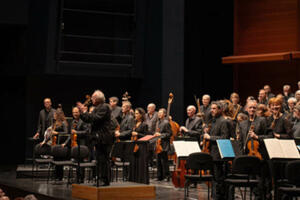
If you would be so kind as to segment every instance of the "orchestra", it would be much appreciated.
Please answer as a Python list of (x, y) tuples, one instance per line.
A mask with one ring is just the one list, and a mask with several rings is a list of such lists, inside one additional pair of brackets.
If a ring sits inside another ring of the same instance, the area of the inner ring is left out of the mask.
[[(258, 157), (262, 162), (260, 182), (254, 193), (258, 197), (271, 199), (272, 182), (269, 159), (263, 140), (267, 138), (292, 139), (300, 135), (299, 117), (300, 109), (300, 90), (296, 91), (294, 96), (288, 84), (283, 87), (284, 94), (275, 96), (268, 84), (258, 91), (258, 97), (249, 96), (244, 106), (240, 101), (239, 94), (235, 92), (230, 95), (229, 100), (225, 99), (212, 101), (210, 95), (206, 94), (202, 95), (202, 103), (195, 97), (196, 105), (188, 105), (186, 109), (187, 117), (185, 123), (180, 126), (175, 122), (176, 116), (170, 117), (170, 105), (173, 99), (173, 93), (169, 94), (168, 108), (160, 108), (157, 112), (155, 103), (149, 103), (146, 109), (139, 107), (134, 108), (129, 99), (127, 91), (122, 99), (122, 107), (118, 106), (118, 97), (109, 97), (109, 104), (105, 103), (105, 98), (103, 93), (97, 89), (83, 104), (79, 102), (72, 108), (73, 120), (70, 126), (70, 133), (64, 143), (58, 143), (58, 138), (62, 131), (65, 135), (67, 125), (64, 116), (60, 116), (62, 108), (55, 110), (51, 107), (51, 101), (49, 97), (44, 100), (45, 110), (41, 112), (37, 131), (33, 138), (43, 139), (39, 145), (59, 145), (70, 148), (79, 145), (88, 145), (91, 155), (96, 151), (96, 156), (91, 156), (86, 160), (96, 158), (99, 163), (98, 174), (104, 187), (110, 185), (110, 166), (115, 160), (109, 155), (117, 143), (127, 142), (135, 144), (134, 156), (141, 156), (146, 153), (148, 163), (152, 165), (156, 159), (157, 175), (157, 181), (169, 181), (170, 173), (168, 160), (172, 142), (178, 140), (197, 141), (203, 152), (207, 152), (214, 158), (214, 167), (213, 198), (218, 199), (224, 199), (224, 179), (226, 174), (216, 140), (221, 139), (229, 139), (238, 145), (234, 149), (237, 155), (250, 155)], [(152, 135), (156, 142), (150, 144), (146, 152), (139, 152), (140, 139)], [(175, 177), (176, 187), (182, 187), (182, 183), (178, 183), (179, 178), (184, 176), (184, 165), (177, 163), (175, 171)], [(173, 159), (175, 163), (179, 160)], [(61, 172), (58, 172), (61, 179)], [(88, 109), (93, 110), (88, 113)]]

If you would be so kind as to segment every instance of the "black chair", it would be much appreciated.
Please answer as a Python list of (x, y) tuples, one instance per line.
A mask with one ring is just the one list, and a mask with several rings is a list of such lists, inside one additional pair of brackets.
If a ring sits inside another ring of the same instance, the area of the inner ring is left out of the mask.
[[(184, 192), (184, 198), (186, 199), (189, 195), (189, 188), (190, 184), (195, 183), (193, 184), (204, 182), (212, 182), (213, 178), (213, 174), (208, 174), (207, 172), (213, 173), (213, 159), (211, 155), (207, 153), (199, 152), (195, 153), (193, 153), (189, 155), (186, 161), (186, 167), (187, 173), (189, 170), (193, 170), (195, 172), (201, 172), (198, 174), (187, 174), (183, 177), (185, 177)], [(210, 197), (210, 184), (208, 184), (208, 200)], [(202, 175), (202, 171), (204, 171), (206, 175)]]
[(51, 154), (51, 146), (47, 145), (43, 145), (42, 147), (39, 143), (35, 145), (34, 150), (33, 157), (32, 174), (32, 178), (37, 177), (36, 173), (41, 165), (47, 165), (48, 171), (50, 168), (50, 162), (53, 160)]
[[(63, 147), (60, 145), (56, 145), (51, 147), (51, 155), (53, 156), (53, 160), (50, 163), (51, 168), (54, 167), (55, 167), (56, 170), (55, 171), (56, 173), (58, 172), (58, 168), (62, 168), (62, 176), (64, 176), (64, 166), (72, 166), (73, 163), (72, 162), (69, 158), (69, 150), (67, 146)], [(48, 178), (47, 182), (49, 181), (50, 175), (50, 167), (48, 173)], [(57, 174), (54, 174), (57, 176), (54, 179), (56, 184), (56, 179), (58, 178)], [(67, 182), (69, 185), (69, 175), (68, 178), (68, 182)], [(70, 169), (69, 172), (70, 174)]]
[(299, 175), (300, 169), (300, 160), (294, 160), (296, 161), (292, 161), (288, 162), (285, 168), (285, 175), (287, 179), (287, 186), (282, 186), (278, 188), (278, 195), (280, 198), (281, 194), (283, 194), (287, 195), (289, 197), (296, 197), (300, 196), (300, 173)]
[(76, 168), (77, 176), (77, 183), (78, 183), (82, 180), (79, 180), (80, 178), (85, 177), (83, 173), (85, 173), (85, 169), (90, 168), (89, 173), (89, 180), (91, 180), (91, 171), (96, 169), (96, 161), (88, 161), (89, 156), (90, 152), (88, 147), (84, 145), (79, 145), (81, 146), (76, 146), (71, 149), (71, 158), (74, 159), (71, 166)]
[[(250, 189), (250, 200), (252, 197), (252, 191), (254, 187), (258, 185), (259, 181), (256, 177), (256, 176), (260, 174), (260, 163), (261, 163), (260, 159), (254, 156), (242, 155), (244, 156), (240, 156), (236, 157), (233, 161), (232, 168), (232, 174), (227, 177), (224, 181), (227, 187), (228, 188), (230, 187), (228, 186), (233, 186), (233, 192), (235, 189), (235, 187), (244, 187), (244, 197), (242, 194), (242, 199), (246, 199), (246, 193), (248, 186)], [(227, 198), (229, 193), (226, 194)], [(226, 190), (228, 193), (228, 189)]]

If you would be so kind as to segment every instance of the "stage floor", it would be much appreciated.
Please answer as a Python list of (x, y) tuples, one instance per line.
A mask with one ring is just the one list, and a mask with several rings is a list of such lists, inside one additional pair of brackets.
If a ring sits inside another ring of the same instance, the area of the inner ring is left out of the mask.
[[(10, 188), (15, 188), (15, 191), (14, 191), (8, 195), (14, 195), (12, 199), (18, 196), (24, 196), (28, 194), (33, 194), (39, 198), (37, 199), (71, 199), (76, 200), (70, 196), (72, 196), (72, 185), (67, 186), (66, 181), (54, 183), (54, 181), (47, 182), (46, 178), (16, 178), (16, 167), (6, 167), (4, 170), (3, 167), (0, 171), (0, 187), (7, 193), (9, 193)], [(156, 199), (161, 200), (180, 200), (184, 199), (184, 191), (181, 187), (180, 189), (174, 187), (171, 181), (157, 181), (154, 179), (150, 179), (150, 184), (156, 187)], [(188, 199), (197, 199), (201, 200), (203, 199), (207, 199), (207, 186), (204, 184), (198, 184), (197, 188), (190, 188), (190, 195)], [(117, 185), (122, 182), (122, 185), (126, 184), (126, 182), (118, 181), (119, 182), (112, 182), (111, 185)]]

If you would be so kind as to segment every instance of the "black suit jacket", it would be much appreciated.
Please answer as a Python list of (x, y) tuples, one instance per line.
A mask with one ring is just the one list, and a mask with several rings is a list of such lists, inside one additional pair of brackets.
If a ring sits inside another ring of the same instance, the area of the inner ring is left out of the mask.
[[(80, 145), (88, 145), (89, 139), (89, 133), (90, 133), (89, 129), (89, 125), (81, 120), (80, 118), (75, 128), (75, 129), (77, 133), (77, 143), (80, 143)], [(71, 137), (69, 136), (65, 142), (66, 145), (69, 145), (71, 141)], [(74, 129), (74, 125), (76, 122), (74, 119), (71, 124), (71, 129)]]
[(158, 128), (161, 135), (160, 137), (161, 139), (161, 145), (163, 149), (163, 151), (169, 151), (170, 149), (170, 138), (172, 134), (172, 132), (171, 127), (168, 120), (166, 119), (162, 120), (158, 120), (157, 124), (157, 128)]
[(134, 124), (134, 120), (133, 116), (129, 113), (124, 116), (123, 116), (122, 120), (120, 124), (120, 140), (130, 140), (131, 138), (131, 134), (133, 130)]
[(138, 138), (144, 137), (144, 136), (149, 134), (148, 127), (148, 125), (144, 122), (140, 124), (135, 130), (135, 132), (139, 133), (138, 134)]
[(198, 140), (196, 141), (200, 141), (200, 137), (202, 132), (202, 126), (203, 122), (202, 119), (196, 116), (194, 116), (191, 118), (186, 119), (185, 127), (188, 129), (188, 132), (185, 132), (184, 134), (194, 138)]
[[(254, 126), (254, 132), (257, 136), (258, 134), (259, 147), (259, 151), (264, 159), (268, 158), (267, 157), (267, 153), (264, 144), (263, 139), (268, 138), (272, 138), (273, 136), (267, 132), (267, 126), (266, 119), (263, 117), (256, 116), (254, 119), (254, 121), (252, 123)], [(251, 122), (248, 120), (244, 120), (246, 121), (241, 122), (239, 127), (240, 129), (240, 145), (241, 151), (245, 153), (246, 155), (248, 152), (248, 150), (246, 146), (248, 141), (251, 139), (247, 137), (251, 124)]]
[(212, 119), (211, 122), (212, 122), (211, 125), (212, 126), (210, 132), (210, 153), (212, 156), (214, 160), (219, 160), (221, 159), (216, 141), (218, 139), (229, 139), (230, 137), (230, 133), (228, 127), (229, 127), (228, 123), (229, 123), (223, 116), (219, 116), (217, 117)]
[[(37, 131), (39, 134), (40, 140), (43, 140), (44, 134), (48, 127), (51, 126), (53, 121), (53, 117), (55, 110), (56, 109), (51, 108), (51, 110), (50, 110), (48, 115), (46, 118), (46, 112), (48, 112), (44, 109), (41, 110), (39, 114), (38, 122)], [(50, 124), (49, 125), (47, 128), (46, 125), (46, 121), (48, 120)]]
[(81, 114), (80, 117), (83, 121), (87, 123), (91, 123), (91, 136), (93, 141), (99, 144), (112, 144), (113, 142), (113, 134), (111, 126), (112, 126), (111, 119), (111, 110), (108, 104), (105, 103), (97, 105), (91, 114), (87, 112)]

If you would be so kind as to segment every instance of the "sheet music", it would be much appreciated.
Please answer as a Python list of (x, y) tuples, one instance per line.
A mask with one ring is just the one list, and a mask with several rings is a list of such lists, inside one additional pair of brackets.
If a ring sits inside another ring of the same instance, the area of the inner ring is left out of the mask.
[(300, 156), (294, 140), (280, 140), (281, 149), (282, 149), (284, 153), (286, 158), (300, 158)]
[(174, 146), (177, 157), (185, 157), (189, 156), (189, 154), (197, 152), (201, 152), (201, 150), (197, 141), (173, 141)]
[(270, 159), (275, 158), (300, 158), (299, 152), (298, 151), (294, 140), (281, 140), (273, 138), (271, 140), (271, 138), (269, 139), (264, 139), (264, 142)]

